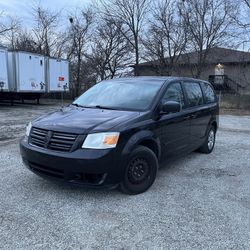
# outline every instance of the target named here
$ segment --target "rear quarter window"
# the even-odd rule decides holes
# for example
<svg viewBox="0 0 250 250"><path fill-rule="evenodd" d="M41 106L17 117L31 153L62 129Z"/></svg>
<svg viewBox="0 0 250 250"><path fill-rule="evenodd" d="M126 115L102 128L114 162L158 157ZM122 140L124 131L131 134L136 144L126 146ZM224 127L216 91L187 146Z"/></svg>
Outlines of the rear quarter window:
<svg viewBox="0 0 250 250"><path fill-rule="evenodd" d="M204 95L204 99L205 103L211 103L216 101L216 96L212 88L208 83L202 82L201 81L201 85L203 90Z"/></svg>

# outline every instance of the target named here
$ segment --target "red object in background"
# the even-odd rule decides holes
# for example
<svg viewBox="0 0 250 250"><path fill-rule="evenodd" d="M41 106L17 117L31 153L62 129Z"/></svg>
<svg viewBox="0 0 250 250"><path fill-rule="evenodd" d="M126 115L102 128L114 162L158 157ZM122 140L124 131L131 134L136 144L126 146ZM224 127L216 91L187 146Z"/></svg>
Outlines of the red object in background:
<svg viewBox="0 0 250 250"><path fill-rule="evenodd" d="M59 81L64 81L64 77L59 77Z"/></svg>

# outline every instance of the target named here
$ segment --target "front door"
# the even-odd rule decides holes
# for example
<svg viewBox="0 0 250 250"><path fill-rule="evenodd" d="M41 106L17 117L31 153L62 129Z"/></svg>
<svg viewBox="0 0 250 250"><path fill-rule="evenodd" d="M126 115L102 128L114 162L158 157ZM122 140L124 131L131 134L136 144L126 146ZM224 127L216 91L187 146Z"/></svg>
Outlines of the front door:
<svg viewBox="0 0 250 250"><path fill-rule="evenodd" d="M174 113L162 114L158 122L157 126L156 133L161 142L162 158L170 157L178 155L183 153L187 150L188 146L190 131L190 121L185 114L184 105L185 105L184 100L184 96L181 84L182 83L176 82L170 84L166 90L166 91L161 102L170 101L176 101L180 103L181 107L180 112Z"/></svg>

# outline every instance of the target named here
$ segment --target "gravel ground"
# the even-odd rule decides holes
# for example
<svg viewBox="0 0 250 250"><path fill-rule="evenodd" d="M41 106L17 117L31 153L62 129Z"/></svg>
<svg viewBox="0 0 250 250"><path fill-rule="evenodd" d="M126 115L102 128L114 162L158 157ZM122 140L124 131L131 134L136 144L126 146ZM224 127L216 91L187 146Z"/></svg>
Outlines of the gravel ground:
<svg viewBox="0 0 250 250"><path fill-rule="evenodd" d="M23 134L26 123L33 118L48 111L55 109L58 105L19 105L12 107L0 104L0 249L42 249L46 250L53 249L162 249L250 249L250 120L250 116L221 116L220 123L221 127L217 135L217 142L214 152L209 155L193 153L161 168L155 183L148 192L137 196L128 196L115 191L89 190L55 183L44 180L29 172L22 164L19 153L18 144L18 138Z"/></svg>

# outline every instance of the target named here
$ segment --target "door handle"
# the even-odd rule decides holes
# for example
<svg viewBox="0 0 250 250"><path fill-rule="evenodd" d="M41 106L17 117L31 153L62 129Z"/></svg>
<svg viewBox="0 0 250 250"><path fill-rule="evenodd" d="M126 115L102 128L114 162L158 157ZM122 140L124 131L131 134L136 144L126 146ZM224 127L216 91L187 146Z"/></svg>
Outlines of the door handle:
<svg viewBox="0 0 250 250"><path fill-rule="evenodd" d="M184 117L184 120L194 119L198 116L195 114L191 114L193 115L188 115Z"/></svg>
<svg viewBox="0 0 250 250"><path fill-rule="evenodd" d="M184 120L188 120L192 118L191 117L189 114L189 116L185 116L184 119Z"/></svg>
<svg viewBox="0 0 250 250"><path fill-rule="evenodd" d="M197 117L197 114L192 114L191 117L191 119L193 119Z"/></svg>

